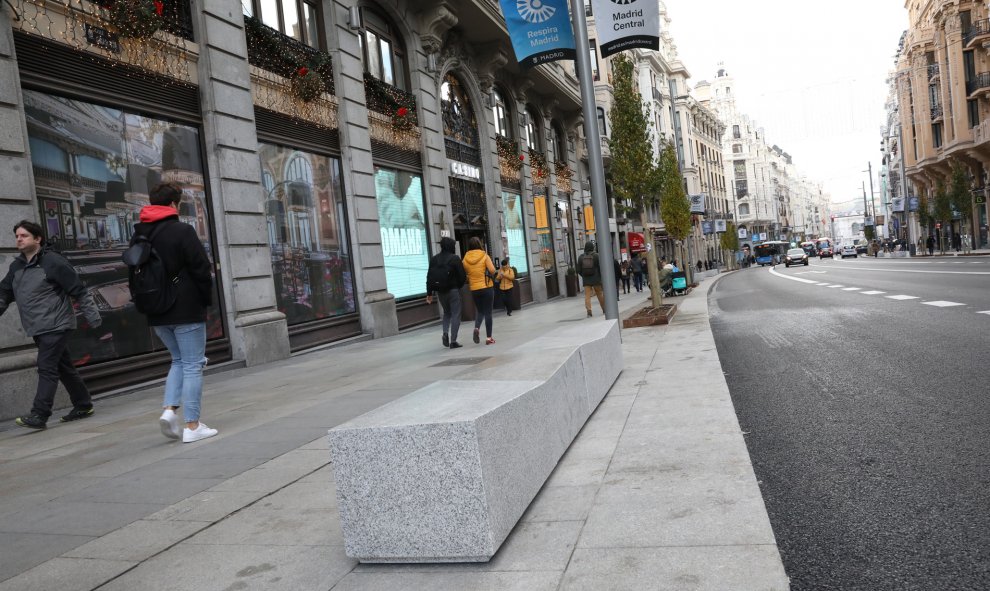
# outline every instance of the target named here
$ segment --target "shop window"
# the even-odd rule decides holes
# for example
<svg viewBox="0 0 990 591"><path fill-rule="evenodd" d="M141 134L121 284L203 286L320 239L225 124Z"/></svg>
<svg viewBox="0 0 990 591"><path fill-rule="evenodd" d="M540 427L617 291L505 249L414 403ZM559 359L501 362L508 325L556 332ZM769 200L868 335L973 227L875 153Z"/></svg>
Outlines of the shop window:
<svg viewBox="0 0 990 591"><path fill-rule="evenodd" d="M81 366L165 349L149 327L146 318L133 308L127 285L127 269L120 256L130 241L142 207L149 203L148 190L163 180L177 183L184 189L178 219L193 226L212 260L214 256L210 215L206 197L198 128L112 108L24 90L25 118L30 142L33 172L41 219L49 243L63 253L92 294L103 321L99 328L91 328L83 322L70 334L69 349L74 365ZM208 311L207 327L209 339L224 337L218 290Z"/></svg>
<svg viewBox="0 0 990 591"><path fill-rule="evenodd" d="M528 148L542 152L542 118L534 109L526 109L526 123L525 128L526 138L526 143Z"/></svg>
<svg viewBox="0 0 990 591"><path fill-rule="evenodd" d="M380 15L372 10L365 8L362 12L364 28L358 37L361 48L365 71L381 81L407 91L406 74L406 60L404 46L394 26Z"/></svg>
<svg viewBox="0 0 990 591"><path fill-rule="evenodd" d="M604 138L607 137L607 133L605 112L603 108L599 107L596 109L597 115L597 121L598 129L600 137Z"/></svg>
<svg viewBox="0 0 990 591"><path fill-rule="evenodd" d="M600 81L600 76L598 53L596 43L594 39L589 40L590 62L594 81Z"/></svg>
<svg viewBox="0 0 990 591"><path fill-rule="evenodd" d="M749 204L740 204L739 207L739 215L742 216L748 216L750 212Z"/></svg>
<svg viewBox="0 0 990 591"><path fill-rule="evenodd" d="M528 274L528 256L526 243L523 204L520 195L512 193L502 192L503 208L503 223L506 230L506 246L511 266L515 267L520 277Z"/></svg>
<svg viewBox="0 0 990 591"><path fill-rule="evenodd" d="M320 49L320 31L319 4L310 0L247 0L241 3L241 8L245 15L256 17L264 24L287 36L306 44L315 49Z"/></svg>
<svg viewBox="0 0 990 591"><path fill-rule="evenodd" d="M387 288L399 300L425 295L425 279L430 257L425 221L422 177L418 174L375 166L375 184Z"/></svg>
<svg viewBox="0 0 990 591"><path fill-rule="evenodd" d="M353 285L353 263L346 231L340 163L338 159L281 146L261 143L259 152L265 198L265 211L277 305L291 325L353 313L356 309Z"/></svg>

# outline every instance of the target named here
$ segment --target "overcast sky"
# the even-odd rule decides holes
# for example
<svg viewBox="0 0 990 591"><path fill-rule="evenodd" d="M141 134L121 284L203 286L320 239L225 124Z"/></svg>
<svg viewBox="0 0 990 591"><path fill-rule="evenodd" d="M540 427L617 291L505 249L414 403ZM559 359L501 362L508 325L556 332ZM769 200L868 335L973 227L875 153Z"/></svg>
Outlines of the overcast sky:
<svg viewBox="0 0 990 591"><path fill-rule="evenodd" d="M823 184L839 207L862 206L862 182L869 194L867 163L872 161L875 191L879 192L876 176L880 161L880 128L885 118L886 78L894 68L894 57L900 36L909 24L903 0L834 0L830 2L804 2L792 0L757 0L745 3L734 0L665 0L670 18L670 31L684 65L691 74L691 86L702 80L712 80L721 62L735 81L737 106L765 129L768 144L776 144L791 155L799 171Z"/></svg>

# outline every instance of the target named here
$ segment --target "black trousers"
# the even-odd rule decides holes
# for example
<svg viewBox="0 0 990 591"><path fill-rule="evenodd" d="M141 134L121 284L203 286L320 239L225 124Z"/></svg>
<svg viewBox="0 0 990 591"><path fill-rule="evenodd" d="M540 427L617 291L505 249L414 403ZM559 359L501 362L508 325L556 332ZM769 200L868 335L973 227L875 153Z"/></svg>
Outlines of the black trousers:
<svg viewBox="0 0 990 591"><path fill-rule="evenodd" d="M512 288L505 290L497 288L498 294L499 292L500 301L505 311L509 314L511 314L511 306Z"/></svg>
<svg viewBox="0 0 990 591"><path fill-rule="evenodd" d="M79 373L73 365L67 347L69 330L38 335L33 338L38 347L37 369L39 378L36 394L31 413L47 420L51 416L56 391L60 380L67 389L74 408L92 408L91 396Z"/></svg>

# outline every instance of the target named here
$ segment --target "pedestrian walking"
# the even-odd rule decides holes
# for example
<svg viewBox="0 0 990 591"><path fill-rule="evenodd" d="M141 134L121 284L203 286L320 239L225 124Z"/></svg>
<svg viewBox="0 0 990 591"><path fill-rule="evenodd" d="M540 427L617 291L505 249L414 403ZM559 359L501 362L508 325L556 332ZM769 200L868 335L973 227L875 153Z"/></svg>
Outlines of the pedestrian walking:
<svg viewBox="0 0 990 591"><path fill-rule="evenodd" d="M173 292L159 303L142 306L137 297L134 302L171 355L171 365L166 379L162 414L159 423L163 435L171 439L181 439L185 444L216 436L218 431L201 422L201 403L204 368L208 361L205 355L207 309L212 303L213 282L210 261L201 240L194 227L179 220L178 210L183 194L181 186L173 182L157 184L150 192L150 204L141 209L131 242L132 246L146 239L150 244L153 254L161 261L169 288L163 287L163 293ZM180 408L185 426L182 430L177 412ZM132 297L135 292L132 279Z"/></svg>
<svg viewBox="0 0 990 591"><path fill-rule="evenodd" d="M631 289L631 265L629 260L625 260L621 263L620 270L620 275L624 294L628 294Z"/></svg>
<svg viewBox="0 0 990 591"><path fill-rule="evenodd" d="M426 300L427 304L432 304L435 293L442 309L442 346L453 349L461 347L457 340L459 330L461 310L461 299L460 288L466 283L466 275L461 259L455 253L456 244L453 238L443 237L440 241L441 252L433 256L430 261L427 274L427 293Z"/></svg>
<svg viewBox="0 0 990 591"><path fill-rule="evenodd" d="M935 243L934 239L930 234L926 241L926 245L929 255L929 256L933 256Z"/></svg>
<svg viewBox="0 0 990 591"><path fill-rule="evenodd" d="M635 287L638 292L641 292L643 287L643 260L638 254L634 254L632 258L632 263L631 263L633 275L633 279Z"/></svg>
<svg viewBox="0 0 990 591"><path fill-rule="evenodd" d="M514 287L515 269L510 266L509 258L505 257L501 262L496 278L501 302L508 317L512 315L512 291Z"/></svg>
<svg viewBox="0 0 990 591"><path fill-rule="evenodd" d="M480 327L483 319L486 327L486 345L494 344L492 312L494 295L494 280L496 270L493 263L488 255L483 249L483 244L480 238L476 236L470 239L468 244L469 248L463 259L463 265L476 311L473 335L473 340L476 344L480 343Z"/></svg>
<svg viewBox="0 0 990 591"><path fill-rule="evenodd" d="M78 325L71 300L75 301L90 328L101 326L101 316L91 295L83 284L73 266L59 253L46 248L42 228L39 224L23 219L13 227L18 254L10 264L7 274L0 283L0 316L4 313L12 302L16 302L23 330L38 346L37 362L38 382L35 396L30 413L15 419L17 425L38 430L45 429L50 418L59 381L65 386L73 406L72 410L60 418L61 423L87 418L94 413L90 392L72 362L67 346L69 335Z"/></svg>
<svg viewBox="0 0 990 591"><path fill-rule="evenodd" d="M613 258L614 276L615 283L616 297L618 302L620 298L621 270L621 266L617 258Z"/></svg>
<svg viewBox="0 0 990 591"><path fill-rule="evenodd" d="M589 240L584 247L584 254L580 256L578 265L584 286L585 306L588 317L592 317L591 298L592 292L596 295L603 314L605 313L604 306L604 299L601 275L600 263L598 255L595 251L595 244Z"/></svg>

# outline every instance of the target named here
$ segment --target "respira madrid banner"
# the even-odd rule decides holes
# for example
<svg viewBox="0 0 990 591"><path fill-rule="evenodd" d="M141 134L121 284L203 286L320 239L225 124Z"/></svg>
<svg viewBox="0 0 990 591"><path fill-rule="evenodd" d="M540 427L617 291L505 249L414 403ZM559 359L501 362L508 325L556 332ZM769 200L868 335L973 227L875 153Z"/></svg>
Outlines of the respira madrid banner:
<svg viewBox="0 0 990 591"><path fill-rule="evenodd" d="M597 31L601 57L605 57L621 51L636 48L659 50L659 3L655 0L591 0Z"/></svg>
<svg viewBox="0 0 990 591"><path fill-rule="evenodd" d="M522 67L527 68L541 64L564 59L576 59L575 44L569 11L565 0L499 0L517 60Z"/></svg>
<svg viewBox="0 0 990 591"><path fill-rule="evenodd" d="M627 235L629 250L633 253L644 252L646 251L644 235L642 233L630 232Z"/></svg>

